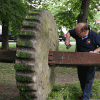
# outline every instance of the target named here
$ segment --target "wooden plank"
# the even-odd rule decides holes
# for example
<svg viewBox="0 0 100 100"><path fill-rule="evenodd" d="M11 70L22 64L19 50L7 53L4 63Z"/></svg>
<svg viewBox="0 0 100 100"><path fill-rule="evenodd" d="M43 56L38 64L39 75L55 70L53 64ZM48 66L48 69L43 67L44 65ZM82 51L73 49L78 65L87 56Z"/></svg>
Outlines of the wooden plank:
<svg viewBox="0 0 100 100"><path fill-rule="evenodd" d="M63 66L68 65L89 65L87 66L92 65L100 65L100 59L99 61L100 55L100 54L91 53L81 52L64 52L54 51L50 51L48 57L48 64L51 65L62 65L60 66L65 65ZM16 50L0 50L0 62L11 63L15 63L16 55Z"/></svg>
<svg viewBox="0 0 100 100"><path fill-rule="evenodd" d="M16 55L16 50L0 50L0 62L9 63L15 63Z"/></svg>
<svg viewBox="0 0 100 100"><path fill-rule="evenodd" d="M87 65L89 66L94 65L100 65L100 54L90 53L86 52L88 53L84 52L65 52L53 51L48 52L50 53L49 56L48 57L48 64L51 65L84 65L82 66ZM54 54L52 55L50 55L50 54Z"/></svg>

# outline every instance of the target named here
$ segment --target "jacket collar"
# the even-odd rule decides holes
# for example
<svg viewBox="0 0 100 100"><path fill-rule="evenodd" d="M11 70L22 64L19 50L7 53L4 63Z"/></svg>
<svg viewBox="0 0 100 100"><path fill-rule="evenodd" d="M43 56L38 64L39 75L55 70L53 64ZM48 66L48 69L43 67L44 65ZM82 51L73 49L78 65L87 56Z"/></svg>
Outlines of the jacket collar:
<svg viewBox="0 0 100 100"><path fill-rule="evenodd" d="M89 37L88 36L90 34L91 34L91 30L88 26L89 32L89 34L88 35L84 37L82 37L82 40Z"/></svg>

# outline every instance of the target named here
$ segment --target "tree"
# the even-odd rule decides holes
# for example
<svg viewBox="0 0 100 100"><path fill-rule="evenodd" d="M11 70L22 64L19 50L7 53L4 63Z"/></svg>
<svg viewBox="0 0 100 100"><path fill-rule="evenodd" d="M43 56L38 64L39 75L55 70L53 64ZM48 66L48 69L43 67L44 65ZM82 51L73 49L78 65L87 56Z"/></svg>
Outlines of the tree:
<svg viewBox="0 0 100 100"><path fill-rule="evenodd" d="M82 22L88 23L87 22L88 16L88 12L89 8L90 0L82 0L82 3L80 13L78 17L78 19L77 23Z"/></svg>
<svg viewBox="0 0 100 100"><path fill-rule="evenodd" d="M89 8L90 0L82 0L82 3L80 13L78 16L78 20L77 23L83 22L87 23L88 16L88 12ZM77 43L76 45L75 52L77 52Z"/></svg>
<svg viewBox="0 0 100 100"><path fill-rule="evenodd" d="M100 6L100 4L99 0L94 0L96 1L92 0L91 1L89 0L52 0L51 2L46 4L46 6L44 6L44 8L49 10L54 16L59 30L62 26L65 27L67 29L71 29L75 27L78 21L82 21L84 22L83 18L84 19L88 22L87 23L91 28L92 29L97 32L98 29L100 28L98 24L96 23L95 16L97 12L96 10L98 10L98 6ZM83 11L81 10L84 9Z"/></svg>
<svg viewBox="0 0 100 100"><path fill-rule="evenodd" d="M8 41L8 32L9 24L11 26L14 31L13 30L14 34L17 34L20 29L21 24L23 20L26 15L27 12L26 9L25 5L23 4L21 0L0 0L0 19L2 22L2 49L8 49L9 48Z"/></svg>
<svg viewBox="0 0 100 100"><path fill-rule="evenodd" d="M97 1L91 0L92 1L88 0L52 0L53 1L49 2L49 5L47 1L47 3L43 5L43 8L50 10L54 16L57 24L58 25L58 29L61 30L60 33L63 34L62 31L62 26L63 26L67 28L71 29L75 27L77 23L82 22L86 22L91 28L92 29L97 32L97 31L100 27L96 22L95 18L94 18L96 13L98 12L93 9L97 9L98 11L98 6L100 6L100 4L99 0L95 0ZM77 51L76 49L75 51Z"/></svg>
<svg viewBox="0 0 100 100"><path fill-rule="evenodd" d="M99 26L96 22L94 18L94 15L98 12L94 9L97 9L98 11L98 7L96 7L100 5L100 4L99 0L81 0L50 0L52 1L46 0L13 0L0 0L0 20L2 21L3 29L2 47L7 49L8 48L7 43L8 45L7 33L8 35L8 27L14 32L10 33L16 38L18 36L21 24L23 20L27 13L26 9L30 10L33 9L46 9L48 10L54 15L56 23L57 23L58 29L62 31L62 27L65 27L67 29L71 29L75 27L78 21L83 21L84 18L86 22L87 20L87 24L95 31L97 31L99 27ZM85 7L85 6L88 7L89 10L81 10L86 8ZM87 2L86 4L84 3ZM91 2L88 2L89 1ZM87 4L89 5L86 5Z"/></svg>

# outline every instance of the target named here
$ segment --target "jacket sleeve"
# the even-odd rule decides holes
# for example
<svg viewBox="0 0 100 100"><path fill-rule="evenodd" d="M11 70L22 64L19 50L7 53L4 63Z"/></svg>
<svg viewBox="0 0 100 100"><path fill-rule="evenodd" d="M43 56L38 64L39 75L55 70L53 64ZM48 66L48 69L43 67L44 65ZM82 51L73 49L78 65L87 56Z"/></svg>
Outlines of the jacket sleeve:
<svg viewBox="0 0 100 100"><path fill-rule="evenodd" d="M72 37L76 39L77 33L76 35L75 29L70 30L68 31Z"/></svg>

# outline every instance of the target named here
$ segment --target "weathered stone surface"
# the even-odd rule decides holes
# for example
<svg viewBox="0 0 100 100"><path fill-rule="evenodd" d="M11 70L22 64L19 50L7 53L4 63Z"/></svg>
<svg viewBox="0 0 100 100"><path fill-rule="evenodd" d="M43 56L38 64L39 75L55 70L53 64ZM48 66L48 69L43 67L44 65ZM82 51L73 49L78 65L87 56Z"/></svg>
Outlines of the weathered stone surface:
<svg viewBox="0 0 100 100"><path fill-rule="evenodd" d="M54 81L54 69L53 67L49 67L48 62L48 58L49 50L59 51L58 50L59 45L58 40L58 36L56 22L55 24L54 18L50 12L46 10L41 10L43 11L34 11L27 15L28 16L23 22L21 29L21 31L18 37L16 47L16 59L15 63L16 74L17 86L20 91L20 95L21 95L23 99L32 100L46 100L48 96L52 89L52 85ZM33 17L35 18L32 18ZM24 42L25 41L27 42Z"/></svg>

